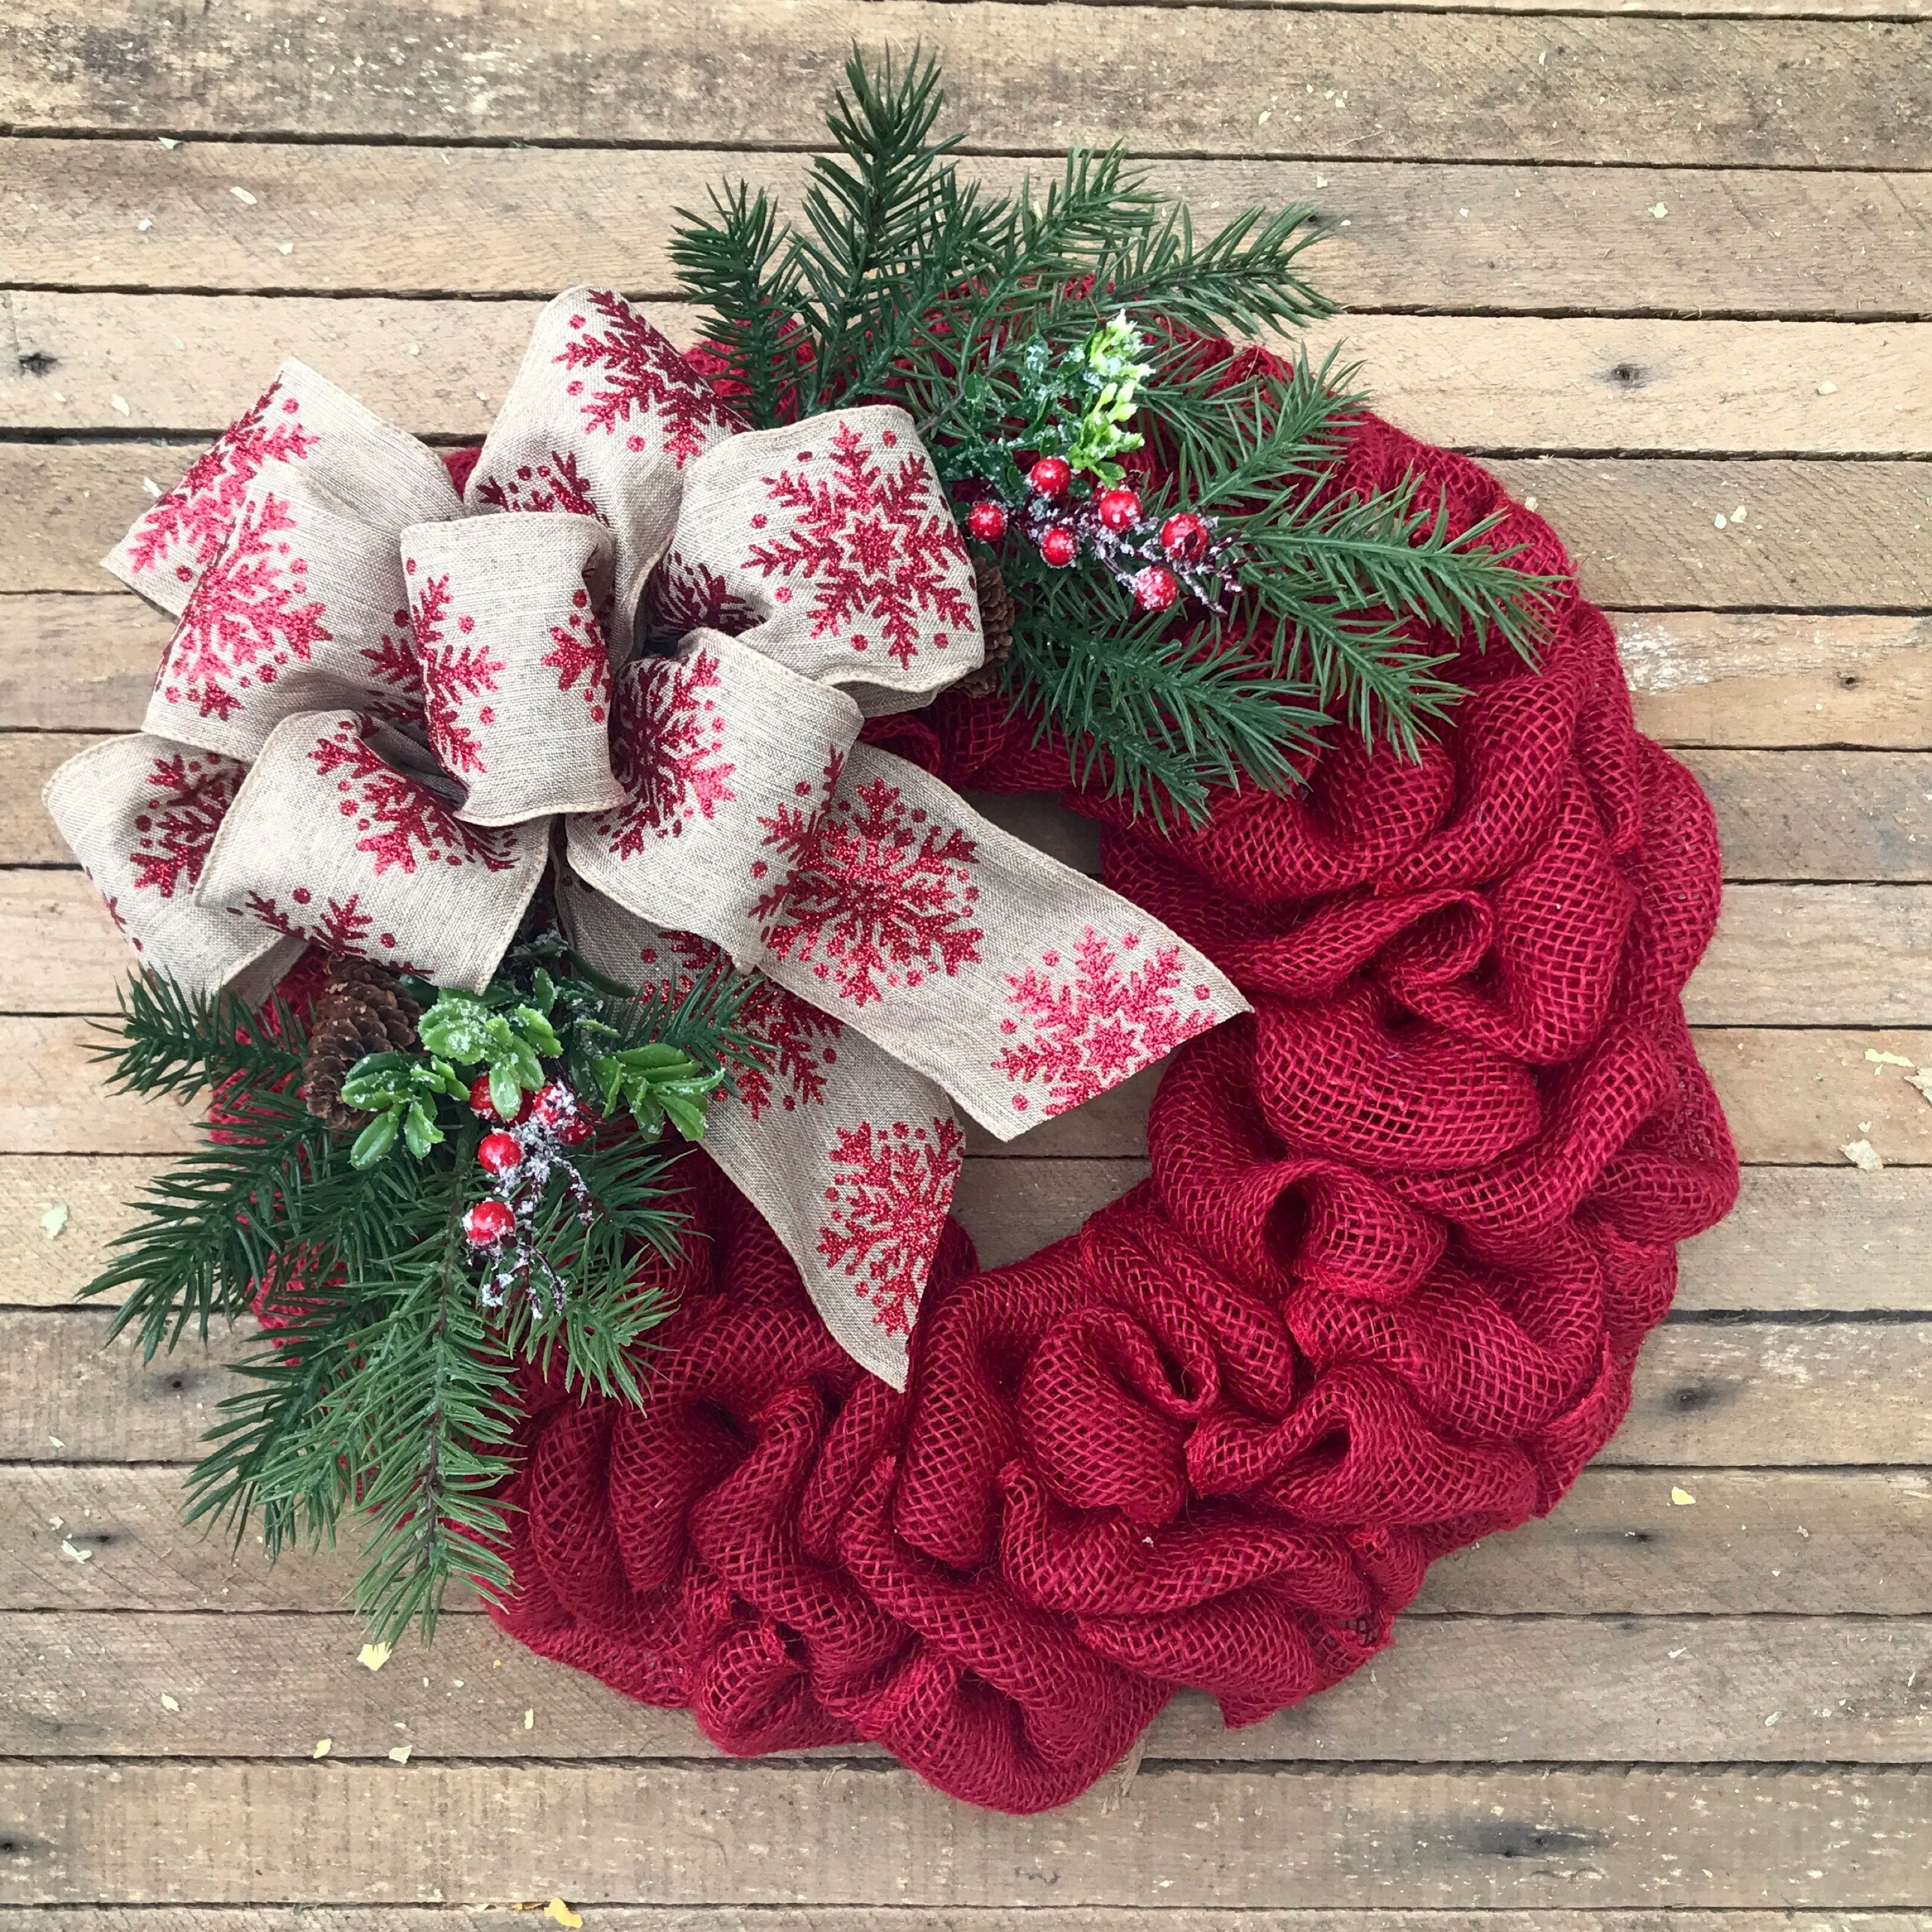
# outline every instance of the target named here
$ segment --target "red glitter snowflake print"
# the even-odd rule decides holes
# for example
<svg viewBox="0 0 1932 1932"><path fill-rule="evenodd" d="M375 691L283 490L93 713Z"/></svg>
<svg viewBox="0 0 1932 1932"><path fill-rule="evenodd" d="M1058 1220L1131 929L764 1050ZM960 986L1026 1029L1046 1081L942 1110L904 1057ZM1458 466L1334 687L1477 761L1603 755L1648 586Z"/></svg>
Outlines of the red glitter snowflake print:
<svg viewBox="0 0 1932 1932"><path fill-rule="evenodd" d="M707 628L733 637L741 634L756 622L756 614L728 586L724 579L699 562L689 562L674 551L666 556L649 580L644 602L646 636L653 644L674 647L693 630Z"/></svg>
<svg viewBox="0 0 1932 1932"><path fill-rule="evenodd" d="M605 521L573 452L552 450L546 460L519 465L512 477L488 476L477 487L478 500L501 511L560 512L587 515Z"/></svg>
<svg viewBox="0 0 1932 1932"><path fill-rule="evenodd" d="M1210 986L1186 986L1178 945L1157 946L1135 964L1142 942L1131 933L1116 944L1088 927L1076 945L1071 975L1060 976L1063 956L1055 950L1043 953L1041 966L1008 978L1010 1005L1018 1013L1001 1021L1001 1032L1013 1039L992 1064L1018 1087L1045 1084L1042 1117L1055 1116L1094 1098L1216 1023ZM1016 1112L1028 1112L1034 1103L1027 1094L1016 1091L1012 1100Z"/></svg>
<svg viewBox="0 0 1932 1932"><path fill-rule="evenodd" d="M458 819L426 785L389 766L352 728L344 724L319 740L308 754L319 772L337 777L340 812L367 836L357 841L357 849L372 854L377 877L393 866L413 874L418 862L459 866L473 860L494 872L513 869L516 860L508 834L469 826Z"/></svg>
<svg viewBox="0 0 1932 1932"><path fill-rule="evenodd" d="M924 809L909 806L898 788L878 778L830 801L822 812L788 806L760 821L767 830L764 844L780 853L788 868L780 881L754 903L765 943L776 957L806 962L840 996L860 1006L882 997L880 986L916 988L936 973L950 976L979 958L983 931L971 922L980 892L974 878L978 849L962 830L932 823ZM771 868L762 860L752 866L754 880L766 876Z"/></svg>
<svg viewBox="0 0 1932 1932"><path fill-rule="evenodd" d="M719 660L702 650L682 662L653 665L629 680L610 741L614 771L628 794L626 804L598 820L596 830L615 857L634 857L650 840L678 836L694 814L710 820L720 806L736 801L736 794L728 783L736 766L722 755L726 727L715 694L722 685Z"/></svg>
<svg viewBox="0 0 1932 1932"><path fill-rule="evenodd" d="M278 380L190 466L179 483L160 498L129 535L128 558L136 571L147 572L172 564L173 574L182 583L189 583L218 556L232 528L250 484L266 463L302 460L314 447L318 439L300 424L297 400L283 394Z"/></svg>
<svg viewBox="0 0 1932 1932"><path fill-rule="evenodd" d="M970 635L976 621L975 602L962 584L966 556L953 517L935 487L922 453L916 449L897 459L873 451L850 422L841 422L832 438L830 475L786 470L764 479L771 502L793 513L788 528L770 540L754 542L746 565L782 580L774 595L788 602L794 578L812 588L812 636L844 633L853 650L863 654L875 646L904 668L928 646L944 651L958 633ZM898 437L890 430L880 440L889 452ZM801 448L796 458L802 466L812 462L812 451Z"/></svg>
<svg viewBox="0 0 1932 1932"><path fill-rule="evenodd" d="M266 492L236 520L228 544L197 582L166 652L157 682L161 695L169 704L194 705L200 716L226 721L244 703L242 694L256 684L270 685L291 662L310 661L316 646L331 641L332 634L324 626L325 604L308 596L306 562L289 541L297 529L287 501Z"/></svg>
<svg viewBox="0 0 1932 1932"><path fill-rule="evenodd" d="M557 671L560 692L568 693L576 687L588 707L592 722L602 724L608 715L611 689L608 646L602 631L590 609L589 593L580 587L573 593L573 607L565 624L550 626L552 648L539 662Z"/></svg>
<svg viewBox="0 0 1932 1932"><path fill-rule="evenodd" d="M297 886L290 893L294 910L284 912L275 898L251 892L245 902L245 911L257 921L288 937L300 938L339 953L365 954L364 943L373 919L359 910L360 894L351 894L344 902L328 898L320 914L310 911L314 896L308 888Z"/></svg>
<svg viewBox="0 0 1932 1932"><path fill-rule="evenodd" d="M915 1126L903 1120L876 1129L872 1122L840 1130L829 1156L835 1183L824 1191L829 1213L818 1233L818 1252L830 1270L853 1282L856 1294L871 1305L874 1323L890 1334L909 1334L942 1233L959 1165L963 1136L952 1120L935 1117L926 1125Z"/></svg>
<svg viewBox="0 0 1932 1932"><path fill-rule="evenodd" d="M245 773L245 767L232 760L208 754L178 754L156 758L142 782L148 796L132 822L140 838L129 856L134 889L156 892L164 898L172 898L178 890L192 891L221 821Z"/></svg>
<svg viewBox="0 0 1932 1932"><path fill-rule="evenodd" d="M775 1102L787 1112L824 1103L829 1069L836 1064L844 1029L840 1022L759 974L754 974L740 1012L745 1029L770 1049L764 1060L742 1059L734 1061L733 1089L757 1122ZM722 949L696 934L669 931L663 939L680 964L674 989L681 998L698 980L727 964ZM658 949L648 947L640 956L641 964L663 970ZM784 1090L774 1093L774 1078Z"/></svg>
<svg viewBox="0 0 1932 1932"><path fill-rule="evenodd" d="M568 319L575 337L554 359L567 369L587 372L567 384L566 393L579 400L586 429L604 434L625 434L627 448L638 452L647 447L644 426L654 422L666 453L680 469L721 435L740 427L670 344L615 293L598 290L588 296L588 306L605 326L602 334L592 330L592 317L579 312Z"/></svg>
<svg viewBox="0 0 1932 1932"><path fill-rule="evenodd" d="M483 752L465 710L496 692L496 676L505 669L505 661L491 656L485 646L464 641L474 630L474 618L464 614L456 619L457 640L447 636L452 598L449 576L426 578L414 593L414 631L430 748L445 769L453 772L484 771ZM486 728L495 722L493 708L484 701L475 712L476 723Z"/></svg>

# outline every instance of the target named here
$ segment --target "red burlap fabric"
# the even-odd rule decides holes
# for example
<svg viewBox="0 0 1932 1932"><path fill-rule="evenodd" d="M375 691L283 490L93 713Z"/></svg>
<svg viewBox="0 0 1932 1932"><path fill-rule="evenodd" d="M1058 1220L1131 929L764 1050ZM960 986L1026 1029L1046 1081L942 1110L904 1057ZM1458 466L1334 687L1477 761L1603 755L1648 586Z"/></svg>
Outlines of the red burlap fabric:
<svg viewBox="0 0 1932 1932"><path fill-rule="evenodd" d="M1107 880L1216 957L1257 1010L1177 1054L1148 1126L1153 1178L1067 1239L1019 1264L982 1274L957 1229L920 1318L905 1396L860 1372L828 1337L776 1239L698 1156L682 1163L698 1240L667 1280L681 1297L638 1408L532 1387L515 1564L520 1593L498 1620L527 1645L647 1702L690 1706L708 1736L734 1754L872 1739L955 1796L1016 1813L1061 1804L1108 1768L1178 1686L1211 1693L1230 1724L1250 1723L1337 1682L1379 1649L1434 1557L1550 1509L1620 1423L1640 1344L1671 1303L1676 1242L1721 1217L1736 1190L1735 1154L1685 1028L1678 994L1713 928L1720 874L1710 811L1686 771L1636 733L1609 623L1568 587L1537 672L1500 649L1458 667L1472 694L1418 763L1369 754L1339 730L1301 796L1225 796L1205 828L1166 842L1123 824L1096 798L1069 801L1103 819ZM1569 572L1556 536L1477 466L1364 421L1336 487L1372 490L1418 468L1461 526L1498 508L1527 568ZM1006 790L1052 787L1066 766L991 705L951 699L882 734L956 784Z"/></svg>

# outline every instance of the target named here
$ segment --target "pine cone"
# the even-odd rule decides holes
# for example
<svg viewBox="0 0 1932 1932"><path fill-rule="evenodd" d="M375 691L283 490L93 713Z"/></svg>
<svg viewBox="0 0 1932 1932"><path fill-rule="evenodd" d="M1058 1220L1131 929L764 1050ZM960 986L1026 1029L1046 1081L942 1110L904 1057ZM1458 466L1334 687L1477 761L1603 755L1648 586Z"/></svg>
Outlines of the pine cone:
<svg viewBox="0 0 1932 1932"><path fill-rule="evenodd" d="M354 958L338 957L332 961L328 981L314 1005L300 1095L308 1112L337 1131L358 1131L373 1116L345 1104L341 1099L342 1082L358 1060L375 1052L407 1050L416 1044L416 1023L422 1011L391 974L381 968Z"/></svg>
<svg viewBox="0 0 1932 1932"><path fill-rule="evenodd" d="M976 582L985 646L983 665L962 678L960 687L968 696L978 698L991 694L999 686L998 666L1010 655L1017 606L999 570L997 558L988 550L976 550L974 559Z"/></svg>

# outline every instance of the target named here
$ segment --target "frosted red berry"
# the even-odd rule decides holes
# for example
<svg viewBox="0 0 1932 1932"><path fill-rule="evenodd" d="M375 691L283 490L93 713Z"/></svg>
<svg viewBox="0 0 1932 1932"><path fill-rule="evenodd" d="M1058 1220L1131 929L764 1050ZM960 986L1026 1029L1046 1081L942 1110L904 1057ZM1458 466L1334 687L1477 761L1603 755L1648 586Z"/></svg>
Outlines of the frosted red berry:
<svg viewBox="0 0 1932 1932"><path fill-rule="evenodd" d="M1129 488L1113 488L1102 492L1095 502L1095 513L1100 523L1108 530L1117 532L1127 530L1139 520L1142 512L1142 503L1136 493Z"/></svg>
<svg viewBox="0 0 1932 1932"><path fill-rule="evenodd" d="M1028 471L1028 483L1035 493L1049 500L1058 500L1064 495L1071 484L1072 468L1066 459L1055 455L1039 458Z"/></svg>
<svg viewBox="0 0 1932 1932"><path fill-rule="evenodd" d="M1008 520L1006 508L996 502L983 501L974 505L968 513L967 526L970 533L976 538L988 544L999 542L1006 534Z"/></svg>
<svg viewBox="0 0 1932 1932"><path fill-rule="evenodd" d="M1062 525L1049 528L1040 538L1040 554L1045 562L1054 568L1064 568L1072 563L1077 554L1078 543L1072 531Z"/></svg>
<svg viewBox="0 0 1932 1932"><path fill-rule="evenodd" d="M479 1163L491 1174L501 1176L514 1172L521 1163L524 1156L522 1148L513 1136L500 1130L485 1136L478 1147L477 1156Z"/></svg>
<svg viewBox="0 0 1932 1932"><path fill-rule="evenodd" d="M473 1247L496 1247L511 1234L515 1226L515 1215L506 1202L487 1198L467 1210L462 1220L465 1238Z"/></svg>
<svg viewBox="0 0 1932 1932"><path fill-rule="evenodd" d="M545 1130L562 1146L574 1146L589 1138L595 1130L595 1122L574 1091L562 1082L553 1081L536 1092L528 1115L532 1124Z"/></svg>
<svg viewBox="0 0 1932 1932"><path fill-rule="evenodd" d="M1183 512L1168 517L1163 524L1160 536L1162 548L1169 557L1186 562L1198 562L1208 548L1210 532L1204 520L1196 513Z"/></svg>
<svg viewBox="0 0 1932 1932"><path fill-rule="evenodd" d="M1136 574L1132 584L1136 604L1144 610L1152 612L1170 609L1178 600L1180 587L1173 572L1160 566L1150 566Z"/></svg>
<svg viewBox="0 0 1932 1932"><path fill-rule="evenodd" d="M488 1121L502 1120L490 1098L490 1079L488 1073L479 1075L471 1084L467 1102L472 1112L480 1119ZM533 1097L527 1094L522 1096L519 1109L511 1124L518 1124L529 1116Z"/></svg>

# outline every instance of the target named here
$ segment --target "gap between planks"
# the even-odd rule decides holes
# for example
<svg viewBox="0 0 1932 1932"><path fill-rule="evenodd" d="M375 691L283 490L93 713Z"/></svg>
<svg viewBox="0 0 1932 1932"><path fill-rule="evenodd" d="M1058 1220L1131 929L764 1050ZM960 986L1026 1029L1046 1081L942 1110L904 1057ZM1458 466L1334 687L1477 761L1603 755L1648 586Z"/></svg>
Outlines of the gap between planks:
<svg viewBox="0 0 1932 1932"><path fill-rule="evenodd" d="M1922 35L1915 23L1528 16L1241 8L923 4L919 0L663 0L651 7L590 0L567 10L514 0L439 14L436 32L405 35L380 0L346 0L322 13L304 0L258 0L254 7L156 10L142 0L58 0L0 25L0 124L16 131L448 141L453 133L496 142L809 148L824 139L823 112L848 48L921 47L943 64L949 100L941 129L990 149L1130 141L1142 151L1180 157L1228 155L1906 170L1932 164L1932 124L1922 112ZM648 87L608 84L643 74Z"/></svg>
<svg viewBox="0 0 1932 1932"><path fill-rule="evenodd" d="M711 187L752 170L784 208L797 208L809 162L794 154L341 146L219 140L162 147L152 141L0 138L0 176L10 184L0 224L16 286L210 293L544 298L579 281L668 301L680 292L668 248L677 209L703 208ZM1312 206L1323 240L1306 262L1321 291L1352 310L1842 320L1932 316L1926 252L1932 185L1924 174L1235 160L1142 162L1151 186L1186 203L1204 228L1247 206ZM961 173L999 191L1060 171L1060 155L964 160Z"/></svg>
<svg viewBox="0 0 1932 1932"><path fill-rule="evenodd" d="M1813 455L1922 455L1932 449L1932 322L1825 322L1381 316L1358 314L1310 330L1300 351L1318 364L1331 350L1359 370L1378 411L1426 441L1480 451ZM22 376L0 386L0 434L49 437L106 431L212 436L248 406L284 356L307 362L401 428L437 440L480 440L493 421L525 350L538 304L344 298L70 294L22 290L4 297ZM700 333L698 313L680 302L648 310L664 333L682 344Z"/></svg>

